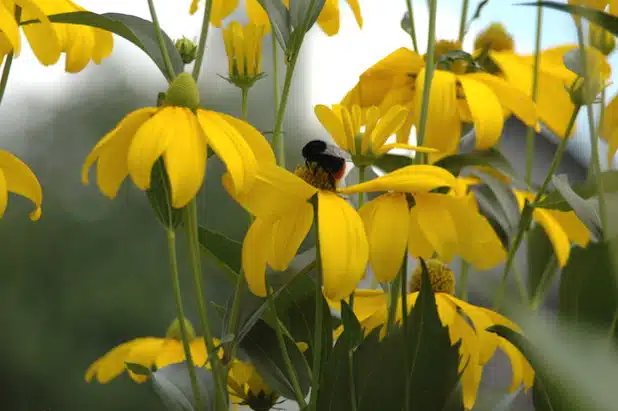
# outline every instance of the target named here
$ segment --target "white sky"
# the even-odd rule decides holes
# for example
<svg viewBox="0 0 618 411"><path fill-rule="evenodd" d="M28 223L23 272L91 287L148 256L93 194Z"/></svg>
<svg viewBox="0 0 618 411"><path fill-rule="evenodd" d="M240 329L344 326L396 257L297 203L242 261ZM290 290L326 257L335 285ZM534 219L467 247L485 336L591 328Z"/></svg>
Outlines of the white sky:
<svg viewBox="0 0 618 411"><path fill-rule="evenodd" d="M406 9L405 0L360 0L365 23L362 30L358 29L347 4L341 0L342 21L340 34L328 38L315 26L307 42L302 64L309 65L308 73L311 91L307 97L310 105L336 103L355 83L358 75L373 63L401 46L411 47L411 40L400 28L400 20ZM64 61L60 61L56 66L44 68L37 63L28 47L24 47L21 55L15 62L5 100L17 104L35 104L40 107L64 98L72 92L69 84L87 84L104 92L105 79L96 77L97 66L90 65L83 73L69 74L63 72ZM532 53L536 10L532 7L514 6L515 0L493 0L488 3L479 19L471 27L463 45L469 50L475 34L492 22L500 21L515 35L517 52ZM161 25L173 39L183 36L194 38L198 36L201 20L200 12L193 16L188 15L189 0L164 1L160 0L156 2ZM134 82L161 83L161 89L165 88L164 79L150 61L125 40L117 38L114 54L109 60L124 61L131 57L131 69L139 73ZM543 38L543 48L575 41L573 25L569 17L554 11L545 11ZM146 0L78 0L79 4L94 12L116 12L136 15L146 19L150 19ZM452 39L457 37L461 0L438 0L437 38ZM426 0L413 0L415 13L418 42L421 52L426 48L427 14ZM580 116L577 136L573 142L574 150L585 157L589 156L586 129L585 116ZM469 16L473 14L478 1L472 0ZM613 96L617 90L615 86L610 89L609 95ZM220 36L210 36L211 40L217 40ZM240 18L239 13L235 13L234 18ZM211 28L211 33L218 29Z"/></svg>

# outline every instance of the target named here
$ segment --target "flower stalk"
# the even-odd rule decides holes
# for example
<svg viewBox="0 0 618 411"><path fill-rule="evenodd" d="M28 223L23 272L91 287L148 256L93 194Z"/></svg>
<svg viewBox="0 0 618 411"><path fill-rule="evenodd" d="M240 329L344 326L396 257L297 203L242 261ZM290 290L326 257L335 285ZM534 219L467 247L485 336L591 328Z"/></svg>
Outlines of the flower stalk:
<svg viewBox="0 0 618 411"><path fill-rule="evenodd" d="M402 332L403 338L403 346L408 348L407 339L408 318L407 301L407 297L408 287L407 278L408 256L406 251L402 264L400 277L401 295ZM410 397L410 373L408 372L410 359L407 349L403 349L404 370L406 370L404 382L404 411L409 411Z"/></svg>
<svg viewBox="0 0 618 411"><path fill-rule="evenodd" d="M406 0L407 11L408 13L410 25L410 34L412 41L413 46L413 50L417 53L418 53L418 47L415 29L414 13L412 4L412 0Z"/></svg>
<svg viewBox="0 0 618 411"><path fill-rule="evenodd" d="M164 42L163 35L161 30L154 3L154 0L148 0L148 4L150 13L155 31L156 38L163 58L168 77L168 81L171 83L176 76L176 74L173 68L169 54Z"/></svg>
<svg viewBox="0 0 618 411"><path fill-rule="evenodd" d="M317 398L319 389L322 360L323 330L323 319L324 309L322 291L322 267L320 250L319 231L319 221L318 214L319 210L317 196L314 196L313 200L314 212L315 241L316 265L316 272L315 281L316 285L315 290L315 315L314 344L312 348L313 355L312 376L311 386L312 388L309 409L311 411L317 411Z"/></svg>
<svg viewBox="0 0 618 411"><path fill-rule="evenodd" d="M462 5L460 17L460 23L459 28L458 39L459 43L463 44L463 40L466 33L467 19L469 8L469 0L463 0ZM408 0L409 3L410 0Z"/></svg>
<svg viewBox="0 0 618 411"><path fill-rule="evenodd" d="M202 24L197 54L193 68L192 75L197 83L200 73L204 56L210 22L210 17L212 8L213 0L206 0L205 2L203 19Z"/></svg>
<svg viewBox="0 0 618 411"><path fill-rule="evenodd" d="M531 97L536 104L538 92L538 86L540 67L541 39L542 29L543 7L537 7L536 24L535 53L534 58ZM525 181L528 185L532 186L532 174L534 159L534 151L536 132L534 127L530 126L527 131L526 138L526 154L525 177Z"/></svg>

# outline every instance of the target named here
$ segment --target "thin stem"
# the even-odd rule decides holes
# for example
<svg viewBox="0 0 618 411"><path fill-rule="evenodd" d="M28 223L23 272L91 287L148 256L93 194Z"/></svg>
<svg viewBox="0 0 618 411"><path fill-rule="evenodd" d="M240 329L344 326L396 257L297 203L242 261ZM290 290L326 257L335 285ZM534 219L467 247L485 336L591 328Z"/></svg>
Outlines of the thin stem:
<svg viewBox="0 0 618 411"><path fill-rule="evenodd" d="M525 233L528 229L528 224L524 224L527 217L523 211L519 221L518 231L511 247L509 248L501 280L494 301L494 309L499 309L502 303L506 290L507 279L512 267L518 249L521 244ZM576 105L567 126L564 138L560 141L545 179L542 185L537 193L531 206L533 207L535 203L539 201L545 193L548 187L552 177L555 173L565 151L573 127L581 106Z"/></svg>
<svg viewBox="0 0 618 411"><path fill-rule="evenodd" d="M396 314L397 304L399 297L400 284L401 278L401 273L390 283L389 292L389 303L387 317L386 330L388 334L393 331L395 324L395 320Z"/></svg>
<svg viewBox="0 0 618 411"><path fill-rule="evenodd" d="M167 241L170 265L172 284L176 305L177 319L178 319L183 347L185 354L191 385L196 402L197 411L204 410L204 404L203 404L191 352L190 348L188 332L187 332L181 292L176 247L175 233L172 229L167 229Z"/></svg>
<svg viewBox="0 0 618 411"><path fill-rule="evenodd" d="M540 66L541 40L542 29L543 7L537 7L536 32L535 49L531 95L533 101L536 102L538 93L538 85ZM525 180L528 185L532 186L532 175L534 159L534 149L536 133L534 126L530 126L527 131L526 140L526 161Z"/></svg>
<svg viewBox="0 0 618 411"><path fill-rule="evenodd" d="M177 76L173 68L169 54L165 45L164 40L162 33L154 4L154 0L148 0L149 9L155 30L155 32L159 46L164 62L165 66L168 76L168 81L170 82Z"/></svg>
<svg viewBox="0 0 618 411"><path fill-rule="evenodd" d="M407 275L407 267L408 257L406 252L403 260L400 277L401 297L402 330L403 334L403 346L408 347L407 343L408 315L407 292L408 292ZM403 349L403 354L405 374L404 387L404 411L408 411L410 402L410 388L409 390L410 381L409 362L410 360L407 349Z"/></svg>
<svg viewBox="0 0 618 411"><path fill-rule="evenodd" d="M271 35L272 43L273 69L273 95L274 111L275 117L277 116L279 104L279 95L280 91L279 82L279 75L278 52L278 44L276 38L274 34Z"/></svg>
<svg viewBox="0 0 618 411"><path fill-rule="evenodd" d="M462 259L461 261L461 265L460 284L458 292L458 298L467 301L468 297L467 285L468 281L469 270L470 266L468 262Z"/></svg>
<svg viewBox="0 0 618 411"><path fill-rule="evenodd" d="M240 89L242 94L241 101L241 119L245 121L247 121L248 117L248 92L249 88L244 87Z"/></svg>
<svg viewBox="0 0 618 411"><path fill-rule="evenodd" d="M2 101L7 87L9 76L13 61L14 57L14 53L12 50L7 56L4 65L1 79L0 80L0 105ZM15 19L18 25L21 17L22 8L16 5L15 8Z"/></svg>
<svg viewBox="0 0 618 411"><path fill-rule="evenodd" d="M366 176L366 167L361 165L358 169L359 175L358 180L358 184L365 182ZM359 209L364 205L365 201L365 193L363 192L359 192L358 195L358 209Z"/></svg>
<svg viewBox="0 0 618 411"><path fill-rule="evenodd" d="M435 38L436 24L437 4L437 0L428 0L430 8L429 9L429 24L428 35L427 52L425 58L425 73L424 84L420 114L420 118L417 133L417 146L422 146L424 142L428 113L429 101L431 85L434 69L434 60ZM415 158L415 163L424 162L425 156L420 152Z"/></svg>
<svg viewBox="0 0 618 411"><path fill-rule="evenodd" d="M521 303L529 302L529 298L525 283L521 272L517 267L518 266L514 265L513 264L512 269L515 275L515 280L519 290Z"/></svg>
<svg viewBox="0 0 618 411"><path fill-rule="evenodd" d="M291 58L287 66L285 78L280 103L277 110L273 134L272 145L274 149L278 165L285 168L285 150L282 132L283 121L286 109L296 63L298 58L298 52L291 54Z"/></svg>
<svg viewBox="0 0 618 411"><path fill-rule="evenodd" d="M213 0L206 0L204 14L202 24L200 38L196 58L193 69L192 75L196 82L198 80L204 56L208 33L210 16L212 7Z"/></svg>
<svg viewBox="0 0 618 411"><path fill-rule="evenodd" d="M557 268L557 259L554 253L551 258L546 265L536 289L533 297L530 302L530 306L533 311L537 311L543 301L549 290L549 284L554 275Z"/></svg>
<svg viewBox="0 0 618 411"><path fill-rule="evenodd" d="M415 27L414 14L412 4L412 0L406 0L407 9L409 18L410 26L410 35L412 40L414 52L418 53L418 47L416 35L415 31Z"/></svg>
<svg viewBox="0 0 618 411"><path fill-rule="evenodd" d="M460 22L458 38L459 43L463 43L463 41L466 31L467 22L467 18L469 7L469 0L463 0L462 2L462 6L460 18Z"/></svg>
<svg viewBox="0 0 618 411"><path fill-rule="evenodd" d="M315 333L314 346L312 347L313 355L311 394L309 410L317 411L317 397L319 389L322 358L322 352L323 338L322 334L323 328L323 316L324 312L322 292L322 267L320 251L318 216L317 198L314 202L314 224L316 236L316 261L317 265L315 295Z"/></svg>
<svg viewBox="0 0 618 411"><path fill-rule="evenodd" d="M212 368L215 384L215 388L217 399L217 409L223 410L227 409L227 385L225 381L221 361L214 347L212 330L210 324L206 304L205 305L206 298L203 284L199 243L197 229L197 210L195 198L189 202L189 204L183 209L185 220L185 227L189 248L193 277L194 288L196 296L203 338L208 351L208 355Z"/></svg>
<svg viewBox="0 0 618 411"><path fill-rule="evenodd" d="M287 373L292 383L294 393L301 410L306 408L307 406L306 402L301 390L299 380L290 358L285 341L283 333L275 305L271 287L267 285L267 302L270 310L274 316L275 324L275 330L280 349L283 357Z"/></svg>

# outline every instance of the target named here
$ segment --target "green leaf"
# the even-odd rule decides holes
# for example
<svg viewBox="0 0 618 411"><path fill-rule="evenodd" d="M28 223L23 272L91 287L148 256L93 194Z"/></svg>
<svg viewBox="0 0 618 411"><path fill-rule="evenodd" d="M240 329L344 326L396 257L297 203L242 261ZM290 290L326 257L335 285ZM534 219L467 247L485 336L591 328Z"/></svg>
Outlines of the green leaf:
<svg viewBox="0 0 618 411"><path fill-rule="evenodd" d="M220 233L203 226L198 226L198 236L199 242L205 254L224 270L232 283L235 283L238 276L241 270L241 266L242 244Z"/></svg>
<svg viewBox="0 0 618 411"><path fill-rule="evenodd" d="M527 240L527 262L528 270L527 277L528 295L532 297L539 295L545 295L550 286L558 268L557 261L551 241L540 224L535 224L532 229L528 231ZM543 277L548 280L542 281Z"/></svg>
<svg viewBox="0 0 618 411"><path fill-rule="evenodd" d="M138 375L143 376L150 377L152 373L151 369L140 364L129 362L125 362L126 367L132 372Z"/></svg>
<svg viewBox="0 0 618 411"><path fill-rule="evenodd" d="M504 396L504 397L493 409L493 411L512 411L515 401L519 395L522 391L521 386L520 388Z"/></svg>
<svg viewBox="0 0 618 411"><path fill-rule="evenodd" d="M510 235L517 231L520 219L520 213L518 201L514 193L509 185L486 173L475 171L474 174L481 178L481 179L491 191L495 198L504 218L505 228L506 233Z"/></svg>
<svg viewBox="0 0 618 411"><path fill-rule="evenodd" d="M185 362L167 365L152 374L151 382L155 390L162 400L168 410L173 411L197 411L197 409L187 366ZM215 399L214 382L211 372L205 368L201 367L195 367L201 399L206 411L215 410L214 397Z"/></svg>
<svg viewBox="0 0 618 411"><path fill-rule="evenodd" d="M292 27L297 28L301 26L308 17L308 22L307 31L310 30L317 19L325 4L325 0L290 0L290 19ZM313 8L310 10L310 6Z"/></svg>
<svg viewBox="0 0 618 411"><path fill-rule="evenodd" d="M546 194L543 199L536 203L535 202L535 207L555 209L563 211L569 211L573 209L557 189ZM576 183L572 185L572 190L581 197L587 199L597 195L597 191L596 178L593 177L582 183ZM609 170L601 173L601 180L604 193L611 193L618 192L618 170Z"/></svg>
<svg viewBox="0 0 618 411"><path fill-rule="evenodd" d="M456 176L460 174L463 168L468 167L490 167L502 173L507 177L521 183L521 179L512 167L510 163L498 149L493 148L485 151L475 151L468 153L451 155L441 159L434 164L435 165L446 169Z"/></svg>
<svg viewBox="0 0 618 411"><path fill-rule="evenodd" d="M158 159L151 171L151 187L146 191L146 195L151 206L157 218L163 226L169 229L175 229L181 225L182 221L182 209L173 208L171 204L170 195L171 189L168 177L162 159Z"/></svg>
<svg viewBox="0 0 618 411"><path fill-rule="evenodd" d="M275 331L264 322L260 320L252 327L240 344L240 346L249 357L261 377L268 386L288 399L295 399L293 386L287 372ZM303 396L308 394L310 385L310 378L307 364L301 351L294 342L284 335L285 343L292 365L295 370Z"/></svg>
<svg viewBox="0 0 618 411"><path fill-rule="evenodd" d="M384 154L376 159L376 160L372 165L386 172L391 172L403 167L408 166L413 164L413 159L409 157L401 155L391 154Z"/></svg>
<svg viewBox="0 0 618 411"><path fill-rule="evenodd" d="M412 33L412 23L411 21L409 12L405 12L400 22L400 28L409 35L413 34Z"/></svg>
<svg viewBox="0 0 618 411"><path fill-rule="evenodd" d="M594 23L602 27L613 34L618 36L618 18L612 15L592 8L550 1L541 1L533 3L519 3L519 5L530 6L539 6L561 11L577 16L585 18Z"/></svg>
<svg viewBox="0 0 618 411"><path fill-rule="evenodd" d="M281 0L258 0L258 1L267 14L269 18L273 32L278 42L283 50L287 50L291 34L291 18L290 13Z"/></svg>
<svg viewBox="0 0 618 411"><path fill-rule="evenodd" d="M478 205L480 213L487 218L489 222L501 241L505 248L509 247L511 238L514 233L509 229L510 225L507 220L495 196L489 187L485 185L471 186L471 190L474 194L474 197Z"/></svg>
<svg viewBox="0 0 618 411"><path fill-rule="evenodd" d="M342 324L344 328L343 333L340 338L344 339L346 344L350 348L354 348L359 345L362 340L363 335L362 331L361 326L351 307L346 301L342 300L341 303L341 314Z"/></svg>
<svg viewBox="0 0 618 411"><path fill-rule="evenodd" d="M140 18L135 16L117 13L110 13L98 14L86 11L81 11L77 12L56 14L48 16L50 21L58 23L76 24L99 28L121 36L141 49L148 55L157 66L166 78L171 81L168 76L164 61L152 22ZM175 73L177 74L183 71L184 64L170 37L162 30L164 42Z"/></svg>

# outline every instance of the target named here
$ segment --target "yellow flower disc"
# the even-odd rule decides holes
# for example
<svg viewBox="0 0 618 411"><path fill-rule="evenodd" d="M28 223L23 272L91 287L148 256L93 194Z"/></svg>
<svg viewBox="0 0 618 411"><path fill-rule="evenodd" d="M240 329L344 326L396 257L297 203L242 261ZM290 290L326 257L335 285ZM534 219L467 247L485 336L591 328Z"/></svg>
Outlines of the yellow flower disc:
<svg viewBox="0 0 618 411"><path fill-rule="evenodd" d="M514 42L512 36L507 32L505 27L500 23L493 23L486 29L477 35L474 44L474 50L485 49L499 51L510 51L514 50Z"/></svg>
<svg viewBox="0 0 618 411"><path fill-rule="evenodd" d="M431 281L432 290L436 293L446 293L454 295L455 291L455 278L452 270L447 266L438 260L433 259L425 261L429 272L429 276ZM422 275L422 267L419 263L415 270L410 281L410 292L416 292L420 291Z"/></svg>

